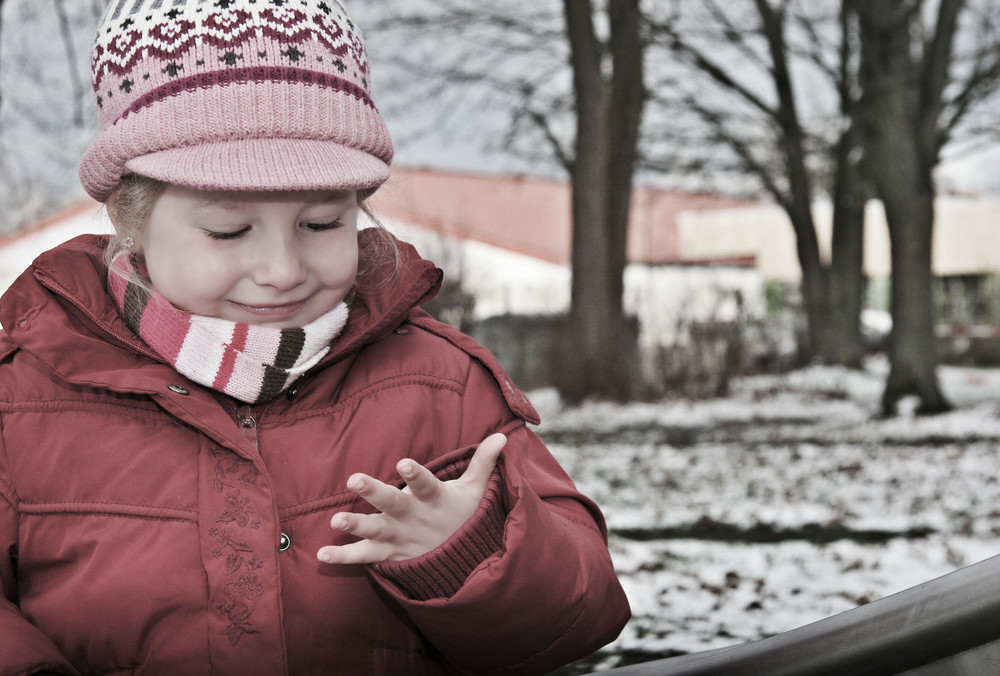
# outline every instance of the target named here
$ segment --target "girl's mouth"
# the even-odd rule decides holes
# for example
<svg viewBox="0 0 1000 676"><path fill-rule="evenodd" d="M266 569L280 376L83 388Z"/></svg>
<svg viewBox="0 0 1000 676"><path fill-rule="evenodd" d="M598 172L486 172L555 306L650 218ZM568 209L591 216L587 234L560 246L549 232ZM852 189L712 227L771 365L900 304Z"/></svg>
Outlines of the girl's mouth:
<svg viewBox="0 0 1000 676"><path fill-rule="evenodd" d="M234 302L236 306L249 313L261 317L283 317L293 315L303 308L305 301L297 301L299 302L277 305L250 305Z"/></svg>

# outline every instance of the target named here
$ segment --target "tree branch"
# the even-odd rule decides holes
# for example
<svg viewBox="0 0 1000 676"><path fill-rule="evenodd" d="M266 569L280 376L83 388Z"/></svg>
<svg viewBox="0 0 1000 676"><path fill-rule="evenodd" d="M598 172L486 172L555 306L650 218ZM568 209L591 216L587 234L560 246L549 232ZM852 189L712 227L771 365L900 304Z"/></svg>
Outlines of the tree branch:
<svg viewBox="0 0 1000 676"><path fill-rule="evenodd" d="M728 13L724 11L716 0L705 0L705 4L711 17L721 26L721 37L725 43L734 47L743 55L747 62L751 63L766 71L770 70L769 64L763 59L761 54L752 48L747 41L747 36L756 34L756 31L748 30L746 26L738 26L734 25ZM732 2L727 6L732 7Z"/></svg>
<svg viewBox="0 0 1000 676"><path fill-rule="evenodd" d="M788 210L791 203L791 199L787 192L782 190L766 165L755 157L749 141L738 136L729 130L723 116L716 112L705 108L692 97L686 97L685 105L698 114L701 119L713 130L715 138L730 147L743 163L746 169L759 179L767 192L784 208Z"/></svg>
<svg viewBox="0 0 1000 676"><path fill-rule="evenodd" d="M928 161L937 156L944 140L944 134L938 132L944 101L943 92L947 83L951 63L954 38L958 22L958 16L964 4L963 0L940 0L936 27L920 68L921 75L919 115L919 129L922 152Z"/></svg>
<svg viewBox="0 0 1000 676"><path fill-rule="evenodd" d="M721 66L681 38L678 32L674 31L672 27L660 24L654 28L654 33L667 39L666 47L675 53L687 58L694 67L705 74L718 84L737 94L746 101L769 117L777 118L777 111L749 89L738 82Z"/></svg>

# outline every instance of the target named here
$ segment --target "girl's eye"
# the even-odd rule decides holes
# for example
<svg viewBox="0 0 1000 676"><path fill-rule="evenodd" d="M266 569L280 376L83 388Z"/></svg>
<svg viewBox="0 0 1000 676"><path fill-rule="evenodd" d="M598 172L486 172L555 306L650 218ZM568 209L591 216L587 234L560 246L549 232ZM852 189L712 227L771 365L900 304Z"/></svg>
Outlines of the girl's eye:
<svg viewBox="0 0 1000 676"><path fill-rule="evenodd" d="M232 231L221 231L205 230L206 234L211 238L215 240L233 240L241 237L250 231L250 226L246 226L238 230Z"/></svg>
<svg viewBox="0 0 1000 676"><path fill-rule="evenodd" d="M313 232L321 232L335 229L343 226L343 223L339 218L329 223L302 223L301 226Z"/></svg>
<svg viewBox="0 0 1000 676"><path fill-rule="evenodd" d="M248 225L239 230L230 232L228 231L222 232L206 230L207 235L213 239L218 240L232 240L240 237L249 232L250 228Z"/></svg>

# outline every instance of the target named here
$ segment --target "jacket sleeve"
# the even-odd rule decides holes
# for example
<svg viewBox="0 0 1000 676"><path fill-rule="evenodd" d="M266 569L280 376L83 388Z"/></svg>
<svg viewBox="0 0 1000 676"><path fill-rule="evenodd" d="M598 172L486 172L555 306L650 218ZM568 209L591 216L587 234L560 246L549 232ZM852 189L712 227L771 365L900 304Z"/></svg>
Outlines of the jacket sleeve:
<svg viewBox="0 0 1000 676"><path fill-rule="evenodd" d="M578 491L536 434L511 414L497 385L486 370L474 365L462 401L465 438L481 439L498 430L507 433L508 441L499 466L475 516L445 544L419 559L376 565L376 579L402 606L455 672L482 674L542 673L586 655L615 639L631 615L628 604L613 567L607 546L605 522L597 506Z"/></svg>
<svg viewBox="0 0 1000 676"><path fill-rule="evenodd" d="M18 547L19 519L17 498L9 480L6 451L2 435L3 421L0 417L0 638L0 676L16 676L49 672L71 674L77 673L60 653L52 641L22 615L17 604L18 594L15 570Z"/></svg>

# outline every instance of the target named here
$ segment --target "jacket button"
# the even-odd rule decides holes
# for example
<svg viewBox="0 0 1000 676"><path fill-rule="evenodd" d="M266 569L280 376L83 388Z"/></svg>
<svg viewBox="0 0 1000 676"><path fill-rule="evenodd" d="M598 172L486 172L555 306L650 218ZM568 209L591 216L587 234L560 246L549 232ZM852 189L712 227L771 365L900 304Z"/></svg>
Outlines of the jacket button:
<svg viewBox="0 0 1000 676"><path fill-rule="evenodd" d="M279 540L279 551L286 551L291 545L291 540L289 536L285 533L281 533Z"/></svg>
<svg viewBox="0 0 1000 676"><path fill-rule="evenodd" d="M172 384L168 385L168 389L172 392L182 395L189 395L189 390L185 387L178 385Z"/></svg>
<svg viewBox="0 0 1000 676"><path fill-rule="evenodd" d="M287 389L285 394L287 399L292 400L297 396L298 392L298 388L293 385Z"/></svg>

